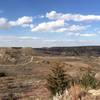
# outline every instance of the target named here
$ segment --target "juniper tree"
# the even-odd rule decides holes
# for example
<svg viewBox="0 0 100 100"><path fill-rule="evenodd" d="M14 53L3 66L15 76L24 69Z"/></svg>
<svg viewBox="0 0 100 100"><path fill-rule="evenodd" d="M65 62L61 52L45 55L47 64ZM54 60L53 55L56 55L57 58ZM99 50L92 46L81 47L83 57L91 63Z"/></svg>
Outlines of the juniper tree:
<svg viewBox="0 0 100 100"><path fill-rule="evenodd" d="M56 66L51 68L51 73L49 73L47 78L48 86L49 89L53 95L56 95L56 92L58 95L62 95L64 91L69 85L69 78L68 80L66 72L64 68L65 67L58 65L60 64L56 64Z"/></svg>

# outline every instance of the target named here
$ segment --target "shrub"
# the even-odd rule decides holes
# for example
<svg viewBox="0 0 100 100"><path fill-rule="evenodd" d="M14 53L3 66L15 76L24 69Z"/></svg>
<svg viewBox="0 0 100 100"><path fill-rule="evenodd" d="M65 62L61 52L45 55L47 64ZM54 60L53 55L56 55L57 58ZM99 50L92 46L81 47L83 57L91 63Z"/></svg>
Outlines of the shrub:
<svg viewBox="0 0 100 100"><path fill-rule="evenodd" d="M2 97L2 99L0 99L1 100L17 100L17 98L15 96L13 92L9 92L8 94Z"/></svg>
<svg viewBox="0 0 100 100"><path fill-rule="evenodd" d="M88 88L92 88L92 89L96 88L97 82L93 74L90 74L92 73L88 71L87 73L83 75L81 81L80 82L82 86L86 89Z"/></svg>
<svg viewBox="0 0 100 100"><path fill-rule="evenodd" d="M2 72L0 72L0 77L6 77L7 76L6 73Z"/></svg>

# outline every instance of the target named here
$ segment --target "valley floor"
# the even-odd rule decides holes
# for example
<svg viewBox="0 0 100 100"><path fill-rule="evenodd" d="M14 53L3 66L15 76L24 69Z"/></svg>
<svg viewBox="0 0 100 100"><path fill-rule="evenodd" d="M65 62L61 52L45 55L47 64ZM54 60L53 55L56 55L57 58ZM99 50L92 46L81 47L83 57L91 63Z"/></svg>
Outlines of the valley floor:
<svg viewBox="0 0 100 100"><path fill-rule="evenodd" d="M46 87L46 78L49 72L51 67L56 65L54 64L57 63L58 63L64 66L66 70L66 73L75 78L78 78L89 69L90 69L95 73L99 73L100 71L100 57L89 57L69 56L65 57L61 56L33 56L30 61L30 63L27 63L22 65L18 64L14 65L6 65L0 64L0 74L4 73L0 77L0 96L1 100L5 99L4 100L8 98L8 96L12 94L14 96L19 100L35 100L36 97L37 98L41 98L41 100L48 100L49 97L50 99L50 93ZM32 99L33 97L34 99Z"/></svg>

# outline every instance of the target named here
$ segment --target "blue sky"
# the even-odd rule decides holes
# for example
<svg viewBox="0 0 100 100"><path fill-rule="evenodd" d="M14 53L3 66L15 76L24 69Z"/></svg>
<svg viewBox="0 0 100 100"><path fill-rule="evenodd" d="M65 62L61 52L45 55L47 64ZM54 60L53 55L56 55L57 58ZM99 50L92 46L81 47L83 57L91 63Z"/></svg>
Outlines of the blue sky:
<svg viewBox="0 0 100 100"><path fill-rule="evenodd" d="M0 46L3 47L16 46L35 47L42 47L61 46L73 46L92 45L99 45L100 43L100 0L0 0Z"/></svg>

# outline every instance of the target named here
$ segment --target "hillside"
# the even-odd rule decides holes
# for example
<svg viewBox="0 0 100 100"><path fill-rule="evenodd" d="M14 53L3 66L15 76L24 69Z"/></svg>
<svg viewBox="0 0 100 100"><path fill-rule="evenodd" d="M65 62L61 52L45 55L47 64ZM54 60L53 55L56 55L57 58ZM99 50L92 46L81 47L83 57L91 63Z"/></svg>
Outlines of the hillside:
<svg viewBox="0 0 100 100"><path fill-rule="evenodd" d="M100 59L99 55L100 51L100 47L62 47L44 48L17 48L15 47L11 48L0 48L0 100L9 100L8 98L10 94L13 94L14 97L18 99L16 100L38 100L33 98L42 98L39 100L50 100L48 99L51 95L46 86L47 84L46 80L47 76L50 71L51 67L55 66L55 63L57 63L64 66L66 70L66 74L70 75L72 78L79 79L88 69L92 71L95 74L99 75L99 77L97 77L98 81L100 79ZM80 53L75 53L78 52ZM100 99L96 99L99 100L100 100Z"/></svg>

